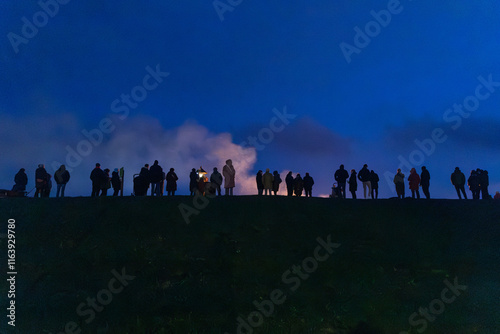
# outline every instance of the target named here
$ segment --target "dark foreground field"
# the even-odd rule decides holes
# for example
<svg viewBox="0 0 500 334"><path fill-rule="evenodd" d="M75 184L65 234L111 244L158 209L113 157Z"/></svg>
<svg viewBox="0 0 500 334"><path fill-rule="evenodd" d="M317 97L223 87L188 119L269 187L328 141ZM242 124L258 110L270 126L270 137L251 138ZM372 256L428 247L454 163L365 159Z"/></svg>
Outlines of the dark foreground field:
<svg viewBox="0 0 500 334"><path fill-rule="evenodd" d="M193 208L192 197L134 198L1 199L0 203L1 333L356 333L500 333L500 203L493 201L422 200L336 201L328 199L235 197L210 199L208 203L198 203L199 211L186 225L178 207L181 203ZM7 325L7 222L9 218L16 219L16 327Z"/></svg>

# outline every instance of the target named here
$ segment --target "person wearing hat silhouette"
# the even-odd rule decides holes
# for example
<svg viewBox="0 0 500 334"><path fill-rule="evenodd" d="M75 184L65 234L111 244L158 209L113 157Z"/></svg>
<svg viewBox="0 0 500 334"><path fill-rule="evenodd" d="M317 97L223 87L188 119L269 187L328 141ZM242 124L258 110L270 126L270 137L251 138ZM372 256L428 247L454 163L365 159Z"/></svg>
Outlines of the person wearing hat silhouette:
<svg viewBox="0 0 500 334"><path fill-rule="evenodd" d="M459 199L462 199L460 192L462 192L464 199L468 199L465 190L465 180L466 182L465 175L460 171L459 167L456 167L454 172L451 175L451 182L455 187Z"/></svg>

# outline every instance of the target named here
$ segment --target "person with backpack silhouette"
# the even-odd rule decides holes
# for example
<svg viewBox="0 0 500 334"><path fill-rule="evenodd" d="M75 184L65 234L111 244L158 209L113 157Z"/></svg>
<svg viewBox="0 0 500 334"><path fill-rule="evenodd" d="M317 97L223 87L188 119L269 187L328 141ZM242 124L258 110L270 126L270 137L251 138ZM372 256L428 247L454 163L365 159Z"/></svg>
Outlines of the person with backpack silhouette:
<svg viewBox="0 0 500 334"><path fill-rule="evenodd" d="M465 190L465 175L460 171L459 167L456 167L454 172L451 175L451 182L453 186L454 184L459 199L462 199L460 192L462 192L464 199L468 199Z"/></svg>
<svg viewBox="0 0 500 334"><path fill-rule="evenodd" d="M273 174L273 189L274 195L278 195L277 194L279 190L280 182L281 184L282 180L278 171L274 171Z"/></svg>
<svg viewBox="0 0 500 334"><path fill-rule="evenodd" d="M429 187L430 185L430 174L428 170L427 170L425 166L422 166L421 169L420 182L422 189L423 192L426 197L426 199L430 199Z"/></svg>
<svg viewBox="0 0 500 334"><path fill-rule="evenodd" d="M314 181L307 171L303 179L304 184L305 196L308 197L312 197L312 188L314 184Z"/></svg>
<svg viewBox="0 0 500 334"><path fill-rule="evenodd" d="M371 190L371 198L374 199L378 199L378 186L379 178L378 174L373 171L375 170L371 170L370 176Z"/></svg>
<svg viewBox="0 0 500 334"><path fill-rule="evenodd" d="M289 171L286 176L285 181L287 189L287 196L293 196L294 188L294 179L292 175L292 171Z"/></svg>
<svg viewBox="0 0 500 334"><path fill-rule="evenodd" d="M357 183L356 174L357 176L357 174L354 168L351 171L351 175L348 182L349 184L349 191L351 192L352 198L352 199L356 199Z"/></svg>
<svg viewBox="0 0 500 334"><path fill-rule="evenodd" d="M64 197L65 189L67 183L70 179L70 173L66 170L65 165L61 165L59 169L55 172L54 177L55 180L57 185L56 198L60 195L62 196L60 197Z"/></svg>
<svg viewBox="0 0 500 334"><path fill-rule="evenodd" d="M340 197L345 199L346 197L346 182L349 177L349 176L348 172L344 169L344 165L342 164L336 172L335 171L334 177L337 182L338 188L341 195Z"/></svg>

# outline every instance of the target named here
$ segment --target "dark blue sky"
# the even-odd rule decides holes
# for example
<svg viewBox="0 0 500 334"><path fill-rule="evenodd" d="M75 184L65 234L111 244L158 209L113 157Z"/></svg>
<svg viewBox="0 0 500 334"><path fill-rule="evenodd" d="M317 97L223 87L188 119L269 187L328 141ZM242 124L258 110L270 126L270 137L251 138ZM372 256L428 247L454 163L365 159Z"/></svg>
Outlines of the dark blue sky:
<svg viewBox="0 0 500 334"><path fill-rule="evenodd" d="M315 195L330 193L333 173L341 162L358 171L366 162L381 175L381 196L393 196L392 189L382 175L394 172L403 157L418 168L424 163L431 172L431 194L440 197L454 197L449 177L455 166L461 166L466 174L478 167L489 169L493 192L500 189L499 128L500 87L494 84L500 80L499 54L500 4L494 1L387 1L273 1L245 1L219 16L211 1L193 3L155 1L145 4L134 1L70 1L45 21L38 1L5 1L0 2L0 136L1 142L0 187L10 189L14 173L21 167L27 168L31 189L34 185L33 174L37 164L67 163L67 147L75 148L85 137L81 131L96 129L103 118L111 117L114 128L73 169L73 178L68 187L68 194L83 195L89 193L88 175L96 160L110 168L125 166L130 178L145 163L158 159L165 168L175 167L181 179L181 193L191 167L221 167L225 157L240 161L241 193L247 192L252 182L247 178L260 169L311 173L316 180ZM111 103L144 82L148 67L170 73L122 120L113 113ZM236 146L270 126L274 109L281 110L297 116L256 153ZM443 129L446 140L437 144L430 154L419 155L415 140L425 141L437 127ZM343 42L355 47L355 26L368 31L370 42L351 55L348 63L340 46ZM457 119L458 113L446 113L448 109L476 94L476 87L490 80L490 86L480 89L483 99L467 99L469 103L480 101ZM15 34L23 39L23 16L33 23L34 15L40 26L36 35L17 45L11 42ZM384 27L374 23L374 11L387 21ZM389 23L386 16L388 7L393 11Z"/></svg>

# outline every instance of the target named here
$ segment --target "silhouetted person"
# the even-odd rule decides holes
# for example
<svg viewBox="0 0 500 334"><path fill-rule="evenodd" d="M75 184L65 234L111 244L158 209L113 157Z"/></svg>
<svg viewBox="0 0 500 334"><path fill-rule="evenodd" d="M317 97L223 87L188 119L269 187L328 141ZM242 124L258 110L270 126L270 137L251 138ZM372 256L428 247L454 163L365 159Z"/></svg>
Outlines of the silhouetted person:
<svg viewBox="0 0 500 334"><path fill-rule="evenodd" d="M500 200L500 192L498 191L497 190L493 198L493 199L498 200Z"/></svg>
<svg viewBox="0 0 500 334"><path fill-rule="evenodd" d="M259 170L256 175L256 182L258 193L259 196L263 194L264 187L263 180L263 174L262 170Z"/></svg>
<svg viewBox="0 0 500 334"><path fill-rule="evenodd" d="M190 180L189 187L191 196L195 195L196 192L198 187L198 175L195 168L193 168L189 176Z"/></svg>
<svg viewBox="0 0 500 334"><path fill-rule="evenodd" d="M170 169L166 176L166 189L168 196L174 196L177 189L177 182L178 178L175 172L174 173L174 168L170 168Z"/></svg>
<svg viewBox="0 0 500 334"><path fill-rule="evenodd" d="M478 169L478 176L479 186L481 193L481 198L484 199L489 199L490 197L488 190L489 182L489 178L488 173L486 170L482 170Z"/></svg>
<svg viewBox="0 0 500 334"><path fill-rule="evenodd" d="M57 186L56 199L60 194L62 198L63 196L64 198L65 188L67 183L70 179L70 173L66 170L65 165L61 165L59 169L55 172L54 176L54 180L56 181Z"/></svg>
<svg viewBox="0 0 500 334"><path fill-rule="evenodd" d="M273 174L273 189L274 195L277 195L277 193L279 190L280 182L281 184L282 180L278 171L274 171Z"/></svg>
<svg viewBox="0 0 500 334"><path fill-rule="evenodd" d="M149 179L147 179L144 173L139 173L139 175L135 177L133 181L134 185L134 192L135 196L145 196L147 195L147 191L149 187Z"/></svg>
<svg viewBox="0 0 500 334"><path fill-rule="evenodd" d="M199 193L200 194L204 196L206 192L206 190L211 190L206 188L209 188L207 187L208 179L205 174L199 174L198 183L197 189ZM200 165L200 167L200 172L202 169Z"/></svg>
<svg viewBox="0 0 500 334"><path fill-rule="evenodd" d="M287 189L287 196L293 196L294 188L294 179L292 175L292 171L289 171L285 179L285 181Z"/></svg>
<svg viewBox="0 0 500 334"><path fill-rule="evenodd" d="M113 188L114 192L113 191L113 196L118 196L119 192L121 189L121 180L119 175L119 171L116 167L112 173L111 180L111 184Z"/></svg>
<svg viewBox="0 0 500 334"><path fill-rule="evenodd" d="M218 171L216 167L214 167L213 170L213 172L210 177L210 181L215 192L216 189L218 196L221 196L221 187L223 182L223 178L221 173L219 172Z"/></svg>
<svg viewBox="0 0 500 334"><path fill-rule="evenodd" d="M298 172L294 180L294 189L295 195L299 197L302 196L303 188L304 190L304 185L303 180L299 173Z"/></svg>
<svg viewBox="0 0 500 334"><path fill-rule="evenodd" d="M46 187L47 184L48 174L45 168L44 164L39 164L38 167L35 172L36 190L34 197L44 197L44 191Z"/></svg>
<svg viewBox="0 0 500 334"><path fill-rule="evenodd" d="M101 186L101 195L99 195L104 197L107 196L107 192L111 187L111 178L109 174L110 170L107 168L103 171L105 176L103 182Z"/></svg>
<svg viewBox="0 0 500 334"><path fill-rule="evenodd" d="M464 199L468 199L467 198L465 190L465 175L460 171L459 167L456 167L454 172L451 175L451 182L455 187L459 199L462 199L460 192L460 191L463 193Z"/></svg>
<svg viewBox="0 0 500 334"><path fill-rule="evenodd" d="M100 167L100 163L96 163L95 167L92 171L90 175L90 178L92 182L92 190L91 197L95 197L99 196L101 189L102 185L104 182L106 177L103 171Z"/></svg>
<svg viewBox="0 0 500 334"><path fill-rule="evenodd" d="M374 199L378 199L378 187L379 177L372 169L370 174L371 192L371 198Z"/></svg>
<svg viewBox="0 0 500 334"><path fill-rule="evenodd" d="M357 184L357 180L356 176L357 174L355 170L353 169L352 168L351 173L348 183L349 183L349 191L351 192L352 198L352 199L356 199Z"/></svg>
<svg viewBox="0 0 500 334"><path fill-rule="evenodd" d="M422 166L421 168L420 183L422 190L424 194L427 199L430 199L429 187L430 185L430 174L428 170L427 170L425 166Z"/></svg>
<svg viewBox="0 0 500 334"><path fill-rule="evenodd" d="M398 167L397 172L393 180L393 181L395 185L396 191L398 198L404 199L405 197L405 193L404 180L405 176L401 171Z"/></svg>
<svg viewBox="0 0 500 334"><path fill-rule="evenodd" d="M480 198L480 194L479 181L478 175L476 170L472 170L470 175L468 179L468 185L470 190L472 194L472 199L476 200Z"/></svg>
<svg viewBox="0 0 500 334"><path fill-rule="evenodd" d="M161 196L162 194L162 188L161 184L163 179L163 170L161 166L159 164L158 160L155 160L153 164L150 168L149 170L149 174L151 186L151 196Z"/></svg>
<svg viewBox="0 0 500 334"><path fill-rule="evenodd" d="M358 179L362 182L363 186L364 194L364 199L368 198L367 197L367 192L369 197L371 191L370 172L366 163L363 167L359 172L358 175Z"/></svg>
<svg viewBox="0 0 500 334"><path fill-rule="evenodd" d="M336 180L338 185L339 191L342 195L340 197L345 199L346 197L346 182L349 177L349 176L348 172L344 169L343 163L335 173L334 175L335 179Z"/></svg>
<svg viewBox="0 0 500 334"><path fill-rule="evenodd" d="M16 174L14 178L14 183L15 183L12 189L12 191L17 192L25 192L28 181L28 178L23 167Z"/></svg>
<svg viewBox="0 0 500 334"><path fill-rule="evenodd" d="M310 173L306 173L303 179L305 194L306 197L312 197L312 188L314 184L314 180L313 179L309 174Z"/></svg>
<svg viewBox="0 0 500 334"><path fill-rule="evenodd" d="M232 161L233 160L230 159L226 160L226 164L223 168L224 184L225 191L225 195L233 195L233 189L235 186L235 170L233 166Z"/></svg>
<svg viewBox="0 0 500 334"><path fill-rule="evenodd" d="M146 192L145 196L146 194L147 196L147 191L149 188L151 181L151 177L149 168L149 164L145 164L144 167L141 168L140 175L143 179L143 181L147 183Z"/></svg>
<svg viewBox="0 0 500 334"><path fill-rule="evenodd" d="M271 169L267 168L265 173L263 174L262 179L263 184L264 188L264 195L271 195L272 190L273 186L273 180L274 180L273 176L270 172L270 170Z"/></svg>
<svg viewBox="0 0 500 334"><path fill-rule="evenodd" d="M47 174L46 184L45 186L42 193L42 197L50 197L50 193L52 188L52 175L48 173Z"/></svg>
<svg viewBox="0 0 500 334"><path fill-rule="evenodd" d="M419 188L420 182L421 180L414 167L410 170L410 174L408 178L409 186L410 191L411 189L412 194L412 198L415 198L415 194L417 199L420 199Z"/></svg>

